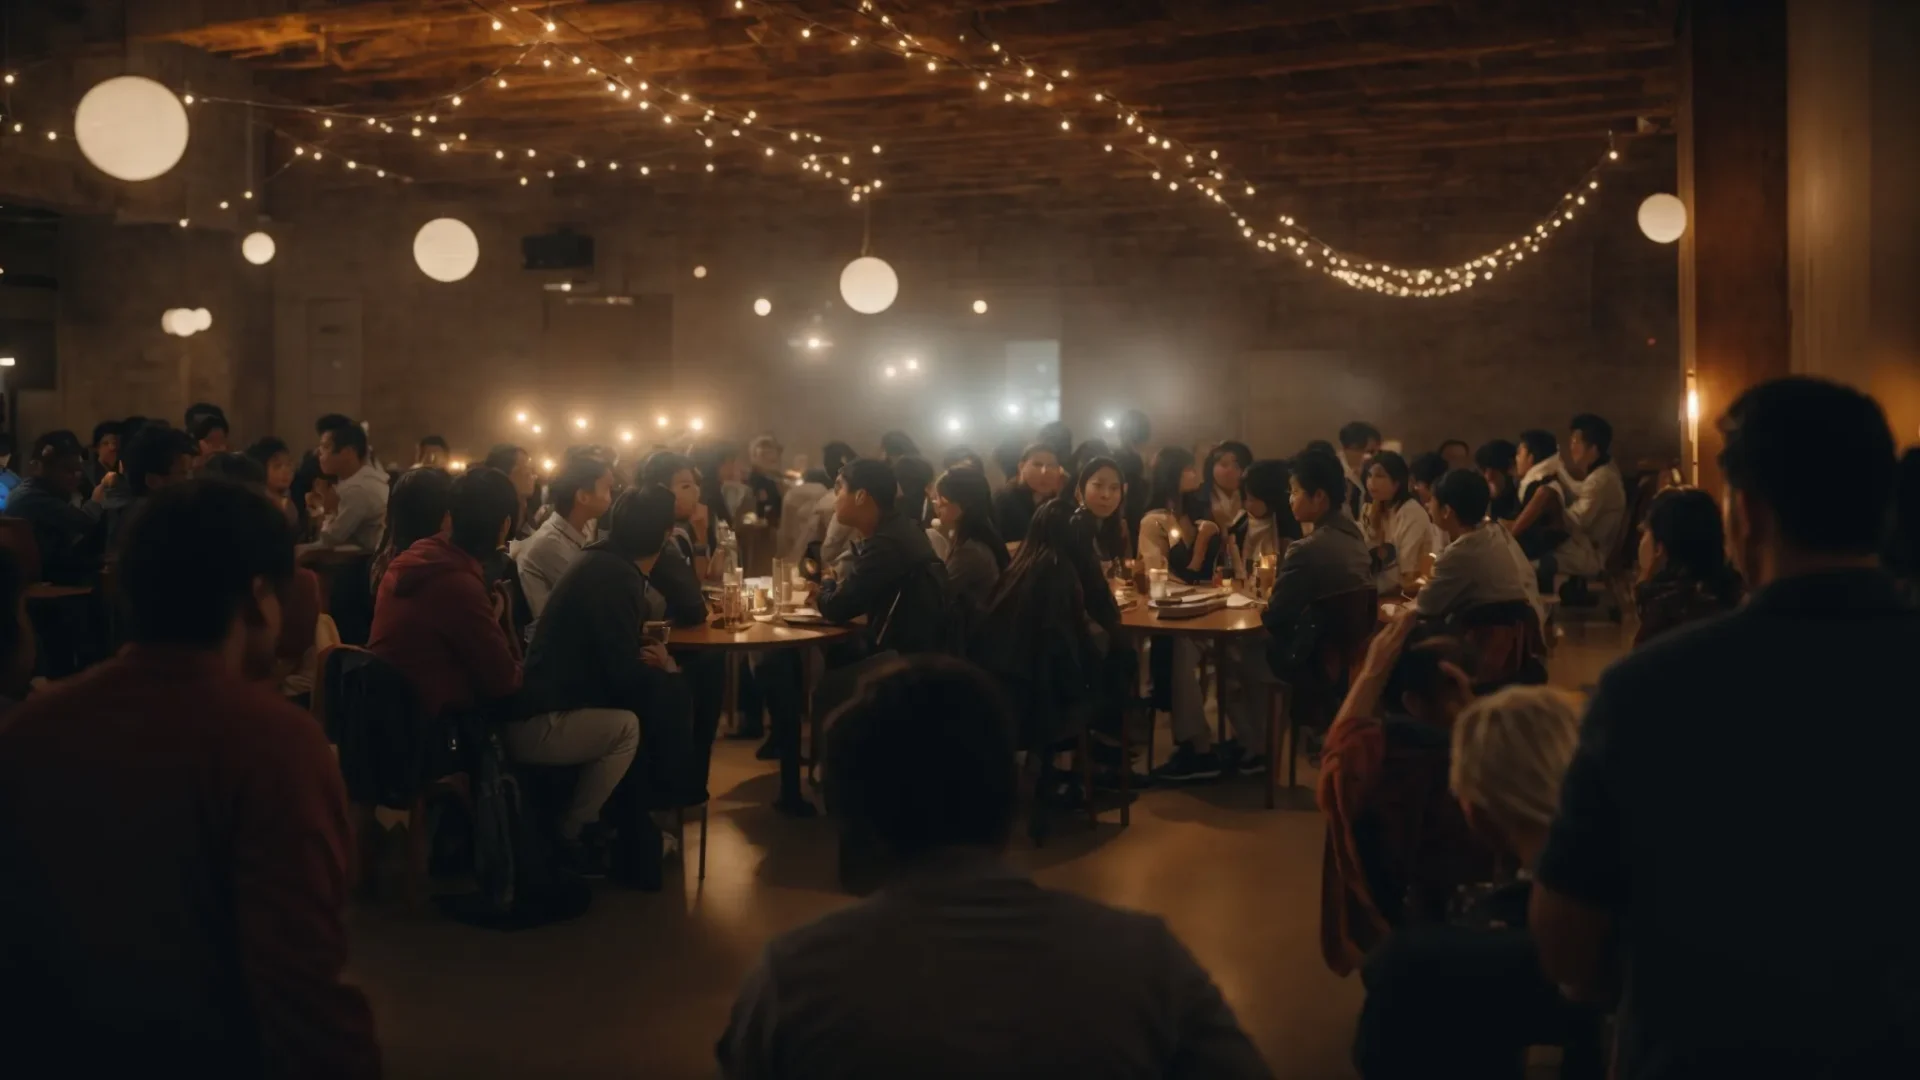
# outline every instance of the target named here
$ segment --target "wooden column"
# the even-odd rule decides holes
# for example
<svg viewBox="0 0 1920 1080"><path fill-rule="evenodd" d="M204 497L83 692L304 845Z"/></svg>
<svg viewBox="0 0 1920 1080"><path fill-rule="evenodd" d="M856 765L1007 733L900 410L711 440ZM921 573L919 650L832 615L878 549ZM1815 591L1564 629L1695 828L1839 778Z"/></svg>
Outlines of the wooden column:
<svg viewBox="0 0 1920 1080"><path fill-rule="evenodd" d="M1689 225L1680 247L1681 392L1676 396L1686 432L1685 372L1693 371L1699 397L1698 452L1700 485L1717 491L1720 441L1714 422L1727 405L1751 385L1789 373L1791 351L1788 300L1787 174L1787 0L1694 0L1681 29L1682 84L1678 131L1679 195L1689 209Z"/></svg>

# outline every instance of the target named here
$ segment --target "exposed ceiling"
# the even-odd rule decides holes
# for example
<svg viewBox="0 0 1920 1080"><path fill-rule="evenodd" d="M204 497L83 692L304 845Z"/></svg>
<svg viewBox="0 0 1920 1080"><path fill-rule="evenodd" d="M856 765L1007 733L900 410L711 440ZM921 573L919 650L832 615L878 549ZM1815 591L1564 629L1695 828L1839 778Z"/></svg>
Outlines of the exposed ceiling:
<svg viewBox="0 0 1920 1080"><path fill-rule="evenodd" d="M1176 208L1149 175L1258 189L1276 210L1411 217L1440 199L1491 214L1538 213L1605 150L1607 135L1662 129L1674 114L1677 82L1672 0L957 0L555 0L551 4L464 0L310 4L299 14L217 23L160 36L246 63L284 101L388 118L395 131L294 113L276 122L320 145L421 178L512 184L530 169L527 147L549 168L588 159L696 179L707 171L798 176L794 150L814 153L854 189L880 178L887 196L1045 196L1051 202L1121 211ZM416 107L438 115L420 139L408 137ZM1141 126L1131 129L1098 93L1124 101ZM1175 151L1146 146L1141 130L1176 139Z"/></svg>

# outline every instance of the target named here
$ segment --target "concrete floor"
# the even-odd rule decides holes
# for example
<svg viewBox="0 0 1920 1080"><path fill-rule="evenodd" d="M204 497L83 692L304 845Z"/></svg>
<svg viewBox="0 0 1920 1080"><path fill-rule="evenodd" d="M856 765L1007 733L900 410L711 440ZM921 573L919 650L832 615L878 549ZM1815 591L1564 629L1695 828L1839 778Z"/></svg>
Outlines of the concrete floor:
<svg viewBox="0 0 1920 1080"><path fill-rule="evenodd" d="M572 923L505 935L383 905L351 912L355 959L349 974L372 998L391 1078L644 1077L654 1080L707 1077L738 981L768 938L850 901L836 890L830 825L782 819L767 807L775 779L744 742L716 749L708 876L701 889L669 867L669 888L653 896L600 886L590 912ZM1150 792L1136 804L1128 830L1110 812L1097 830L1070 823L1042 850L1016 840L1013 857L1044 884L1162 915L1208 969L1279 1077L1319 1080L1352 1076L1347 1050L1361 998L1358 980L1333 977L1320 961L1317 940L1319 871L1324 830L1308 789L1272 813L1260 808L1258 783L1234 780L1216 785ZM1621 630L1604 625L1571 630L1554 657L1554 684L1571 689L1589 685L1621 648Z"/></svg>

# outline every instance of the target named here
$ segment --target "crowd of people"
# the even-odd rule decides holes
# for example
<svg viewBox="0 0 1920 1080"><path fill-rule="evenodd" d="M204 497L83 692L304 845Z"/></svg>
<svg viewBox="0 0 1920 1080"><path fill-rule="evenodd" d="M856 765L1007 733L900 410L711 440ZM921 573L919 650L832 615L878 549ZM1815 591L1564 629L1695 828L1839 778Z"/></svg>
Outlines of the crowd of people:
<svg viewBox="0 0 1920 1080"><path fill-rule="evenodd" d="M1132 773L1116 733L1144 711L1168 712L1175 751L1145 782L1192 783L1270 769L1269 687L1301 680L1334 599L1397 605L1333 700L1319 749L1318 801L1329 831L1321 926L1327 965L1367 984L1354 1058L1365 1076L1514 1075L1528 1045L1560 1044L1574 1064L1601 1055L1614 1016L1619 1076L1873 1075L1920 1039L1913 933L1891 912L1913 815L1894 775L1914 737L1895 723L1842 770L1791 766L1809 723L1897 716L1898 656L1920 643L1920 615L1886 569L1912 570L1894 527L1894 440L1873 400L1830 383L1787 379L1749 391L1721 419L1726 502L1677 486L1636 508L1604 418L1410 455L1363 421L1289 455L1260 458L1242 441L1154 450L1146 416L1129 412L1113 446L1054 424L989 456L954 446L936 469L904 432L887 432L872 455L830 442L819 467L790 472L777 439L657 447L633 461L606 447L578 446L540 473L525 447L501 445L465 469L430 435L404 470L380 462L361 423L322 416L311 451L268 437L235 454L221 409L195 405L180 428L142 418L35 438L19 472L0 468L6 515L25 524L45 583L112 586L111 618L40 618L13 554L0 564L13 630L0 636L0 1012L19 1025L18 1059L82 1069L177 1057L238 1074L376 1075L379 1055L366 1002L342 980L351 832L339 761L301 701L323 641L362 643L405 681L429 730L496 735L510 765L574 769L550 826L557 862L581 877L658 864L681 809L702 804L726 691L738 690L741 732L779 762L781 811L815 815L800 776L807 707L836 717L820 759L848 883L872 898L773 942L748 980L718 1051L723 1075L964 1075L1269 1075L1208 976L1159 921L1037 887L1001 859L1024 802L1037 837L1050 809L1091 799L1064 764L1089 751L1106 779ZM859 631L823 649L754 655L733 689L718 655L674 649L670 633L711 619L706 593L738 565L728 537L751 523L808 579L819 616ZM1603 677L1582 721L1531 660L1561 605L1582 604L1634 566L1640 648ZM1207 648L1186 635L1133 647L1120 605L1151 578L1255 590L1265 634ZM1209 731L1202 662L1224 673L1214 706L1231 738ZM1489 663L1487 626L1515 628L1514 664ZM62 641L57 671L36 644L50 630L107 647ZM1848 939L1865 912L1887 940L1861 948ZM1846 454L1847 469L1824 469L1805 447ZM302 563L333 553L329 580Z"/></svg>

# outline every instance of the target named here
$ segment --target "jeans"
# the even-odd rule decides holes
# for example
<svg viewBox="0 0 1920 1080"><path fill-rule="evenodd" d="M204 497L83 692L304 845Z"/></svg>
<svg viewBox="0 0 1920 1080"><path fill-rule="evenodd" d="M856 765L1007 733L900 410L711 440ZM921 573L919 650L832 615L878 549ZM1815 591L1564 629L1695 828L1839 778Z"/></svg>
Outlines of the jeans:
<svg viewBox="0 0 1920 1080"><path fill-rule="evenodd" d="M592 708L543 714L505 725L502 740L515 761L537 765L582 765L570 804L561 823L561 834L568 839L576 838L584 826L599 820L602 807L628 771L640 745L640 721L634 713L625 710Z"/></svg>

